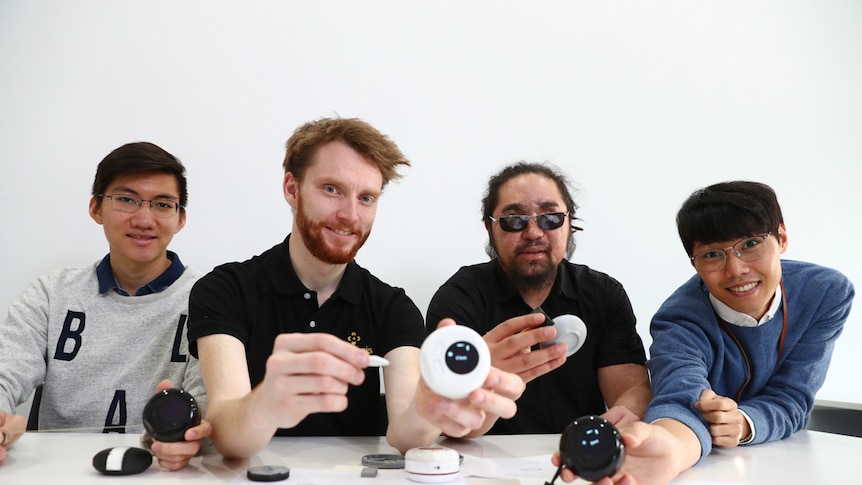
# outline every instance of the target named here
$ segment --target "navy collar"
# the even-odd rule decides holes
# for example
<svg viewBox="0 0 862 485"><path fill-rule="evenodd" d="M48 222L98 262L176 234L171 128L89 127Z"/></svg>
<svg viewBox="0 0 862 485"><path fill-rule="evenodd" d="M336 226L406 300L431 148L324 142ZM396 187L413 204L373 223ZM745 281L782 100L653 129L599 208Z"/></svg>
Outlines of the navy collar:
<svg viewBox="0 0 862 485"><path fill-rule="evenodd" d="M137 289L135 296L140 296L162 292L180 278L185 270L185 268L177 254L167 250L166 254L171 264L164 272L151 282ZM128 292L121 288L111 269L110 262L110 253L103 258L96 268L96 273L99 286L99 293L104 294L111 290L123 296L131 296Z"/></svg>

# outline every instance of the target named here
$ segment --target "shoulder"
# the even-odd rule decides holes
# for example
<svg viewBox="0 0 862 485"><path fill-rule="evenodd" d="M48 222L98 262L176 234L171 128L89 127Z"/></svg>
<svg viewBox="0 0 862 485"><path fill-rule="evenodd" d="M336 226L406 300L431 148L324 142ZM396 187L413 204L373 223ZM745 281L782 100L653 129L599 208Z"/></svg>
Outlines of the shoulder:
<svg viewBox="0 0 862 485"><path fill-rule="evenodd" d="M795 299L804 295L806 300L813 301L821 297L826 300L841 301L849 302L855 295L855 289L853 284L846 275L835 269L811 263L791 260L781 260L782 278L788 299Z"/></svg>

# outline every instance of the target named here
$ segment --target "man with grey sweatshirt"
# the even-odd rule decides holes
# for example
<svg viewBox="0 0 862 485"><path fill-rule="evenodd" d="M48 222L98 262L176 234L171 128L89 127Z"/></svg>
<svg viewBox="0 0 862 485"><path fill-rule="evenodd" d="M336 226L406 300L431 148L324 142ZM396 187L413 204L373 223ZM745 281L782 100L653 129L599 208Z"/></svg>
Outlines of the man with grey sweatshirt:
<svg viewBox="0 0 862 485"><path fill-rule="evenodd" d="M38 429L43 431L142 432L143 408L155 392L171 387L184 388L203 406L207 404L197 359L189 356L185 328L188 312L188 295L199 274L183 265L178 256L166 247L186 223L187 185L184 166L174 156L152 143L140 142L123 145L106 156L97 168L88 209L92 219L103 228L110 250L102 260L84 267L56 269L32 282L9 308L8 316L0 327L0 464L4 463L10 445L22 436L27 425L25 417L14 415L16 407L27 400L39 385L43 385L38 411ZM201 440L211 434L211 425L206 421L186 431L183 441L169 443L153 442L152 449L162 467L173 471L184 467L200 448Z"/></svg>

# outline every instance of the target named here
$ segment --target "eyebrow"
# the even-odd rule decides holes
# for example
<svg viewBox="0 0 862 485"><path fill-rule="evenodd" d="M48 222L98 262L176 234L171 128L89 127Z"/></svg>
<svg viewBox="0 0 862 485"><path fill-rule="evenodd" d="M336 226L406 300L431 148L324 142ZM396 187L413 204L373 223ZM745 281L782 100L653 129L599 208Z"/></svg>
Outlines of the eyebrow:
<svg viewBox="0 0 862 485"><path fill-rule="evenodd" d="M502 207L501 210L503 213L510 212L517 212L521 214L526 214L529 210L527 206L523 204L519 203L513 203ZM539 203L539 211L546 212L552 210L558 210L559 206L559 202L547 201Z"/></svg>
<svg viewBox="0 0 862 485"><path fill-rule="evenodd" d="M117 191L126 192L132 195L139 196L142 195L135 190L129 187L125 186L119 186L109 190L113 192ZM162 199L175 200L179 200L179 197L172 194L161 194L155 196L153 200Z"/></svg>

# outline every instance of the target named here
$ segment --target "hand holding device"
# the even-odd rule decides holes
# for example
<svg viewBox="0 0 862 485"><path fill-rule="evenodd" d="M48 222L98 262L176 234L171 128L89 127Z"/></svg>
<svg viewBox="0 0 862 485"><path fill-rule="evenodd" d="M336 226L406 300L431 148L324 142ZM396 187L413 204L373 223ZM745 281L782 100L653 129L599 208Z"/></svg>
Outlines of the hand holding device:
<svg viewBox="0 0 862 485"><path fill-rule="evenodd" d="M552 339L541 343L539 347L546 347L551 346L559 342L565 343L567 347L566 357L569 357L578 351L583 345L587 336L587 329L586 325L581 318L571 314L565 314L557 316L552 319L545 313L541 307L537 307L532 313L542 313L545 317L545 322L540 326L554 326L557 332L556 336Z"/></svg>
<svg viewBox="0 0 862 485"><path fill-rule="evenodd" d="M486 343L478 333L466 326L455 325L438 328L427 337L420 350L420 372L425 382L432 391L441 396L451 399L464 399L473 391L482 387L489 374L491 366L490 352Z"/></svg>
<svg viewBox="0 0 862 485"><path fill-rule="evenodd" d="M164 442L171 442L182 441L186 430L201 423L201 410L193 396L181 389L168 389L157 393L148 401L143 412L143 425L149 435L156 440Z"/></svg>
<svg viewBox="0 0 862 485"><path fill-rule="evenodd" d="M620 433L610 422L599 416L589 415L577 419L568 425L564 430L560 439L560 451L561 465L551 483L556 479L563 467L570 469L579 477L590 482L597 481L604 477L616 474L621 468L625 459L625 450Z"/></svg>

